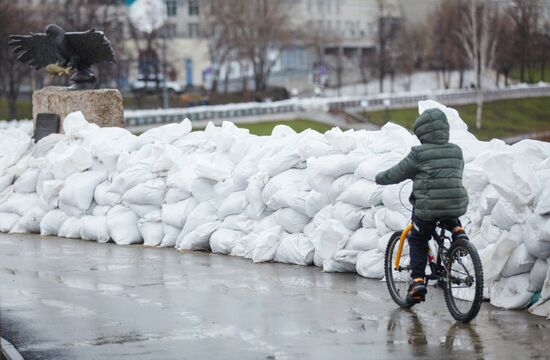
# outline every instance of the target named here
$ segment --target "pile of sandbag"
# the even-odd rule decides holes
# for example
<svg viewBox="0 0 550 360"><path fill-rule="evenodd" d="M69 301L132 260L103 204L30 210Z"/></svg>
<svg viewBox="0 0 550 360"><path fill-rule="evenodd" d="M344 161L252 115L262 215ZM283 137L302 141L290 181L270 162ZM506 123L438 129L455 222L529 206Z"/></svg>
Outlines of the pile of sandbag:
<svg viewBox="0 0 550 360"><path fill-rule="evenodd" d="M276 126L271 136L255 136L227 121L219 127L209 124L205 130L192 132L190 121L158 127L136 136L121 128L101 128L87 122L81 113L72 113L64 121L65 134L51 135L34 144L28 135L16 129L0 130L0 143L6 151L0 154L0 232L35 233L103 242L171 247L183 250L204 250L248 258L255 262L273 261L304 265L316 265L329 272L356 272L368 278L382 279L384 275L384 252L391 235L405 227L410 218L412 181L386 186L375 185L374 179L377 173L397 163L419 142L408 130L391 123L376 131L332 129L324 134L311 130L297 133L287 126ZM466 163L464 179L470 198L469 210L462 220L472 241L480 251L485 270L486 295L494 305L507 308L524 308L540 297L532 309L538 314L550 316L549 288L550 220L550 144L528 140L509 146L498 140L480 142L470 133L456 111L431 101L419 102L419 111L436 106L446 112L451 128L451 140L462 147Z"/></svg>

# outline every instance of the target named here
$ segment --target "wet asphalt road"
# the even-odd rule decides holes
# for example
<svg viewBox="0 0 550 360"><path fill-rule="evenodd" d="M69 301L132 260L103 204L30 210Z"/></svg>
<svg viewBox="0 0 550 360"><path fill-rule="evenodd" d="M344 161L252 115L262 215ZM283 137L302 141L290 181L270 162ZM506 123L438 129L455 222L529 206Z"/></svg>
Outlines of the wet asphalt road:
<svg viewBox="0 0 550 360"><path fill-rule="evenodd" d="M107 244L27 235L17 236L0 234L0 335L14 344L26 359L356 359L456 358L469 359L547 358L550 354L550 321L522 312L499 310L485 303L475 323L467 326L456 324L447 312L442 295L437 290L431 291L427 302L410 311L398 310L387 293L385 283L362 278L354 274L326 274L316 268L274 264L256 264L244 259L205 253L183 253L176 250Z"/></svg>

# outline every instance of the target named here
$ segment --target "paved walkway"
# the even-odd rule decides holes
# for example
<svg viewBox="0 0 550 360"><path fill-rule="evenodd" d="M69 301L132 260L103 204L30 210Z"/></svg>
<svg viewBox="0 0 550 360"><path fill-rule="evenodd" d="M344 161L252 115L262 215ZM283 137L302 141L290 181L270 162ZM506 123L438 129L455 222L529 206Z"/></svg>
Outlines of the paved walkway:
<svg viewBox="0 0 550 360"><path fill-rule="evenodd" d="M15 345L26 359L356 359L405 359L409 358L500 359L547 357L550 352L550 322L527 313L498 310L485 303L476 322L468 326L457 325L445 310L441 294L434 291L426 303L409 312L397 308L390 298L383 282L365 279L353 274L328 274L313 268L270 263L256 264L244 259L206 253L184 253L171 249L124 246L29 235L19 236L0 234L0 335Z"/></svg>

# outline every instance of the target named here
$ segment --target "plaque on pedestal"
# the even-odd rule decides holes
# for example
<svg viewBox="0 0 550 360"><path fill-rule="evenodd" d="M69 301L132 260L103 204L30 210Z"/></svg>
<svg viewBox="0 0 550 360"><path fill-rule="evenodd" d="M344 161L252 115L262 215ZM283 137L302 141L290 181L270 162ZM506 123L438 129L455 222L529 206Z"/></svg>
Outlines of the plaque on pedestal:
<svg viewBox="0 0 550 360"><path fill-rule="evenodd" d="M36 119L36 123L34 133L34 138L36 143L41 139L53 133L59 133L59 125L60 121L58 115L53 113L38 113Z"/></svg>

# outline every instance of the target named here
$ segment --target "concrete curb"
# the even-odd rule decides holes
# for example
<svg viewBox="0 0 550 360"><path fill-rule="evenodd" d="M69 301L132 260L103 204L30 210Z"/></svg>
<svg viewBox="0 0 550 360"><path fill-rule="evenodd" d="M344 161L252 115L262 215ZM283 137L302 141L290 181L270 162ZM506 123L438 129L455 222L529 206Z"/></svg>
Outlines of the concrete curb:
<svg viewBox="0 0 550 360"><path fill-rule="evenodd" d="M0 354L7 360L24 360L24 359L14 346L9 342L3 338L0 337Z"/></svg>

